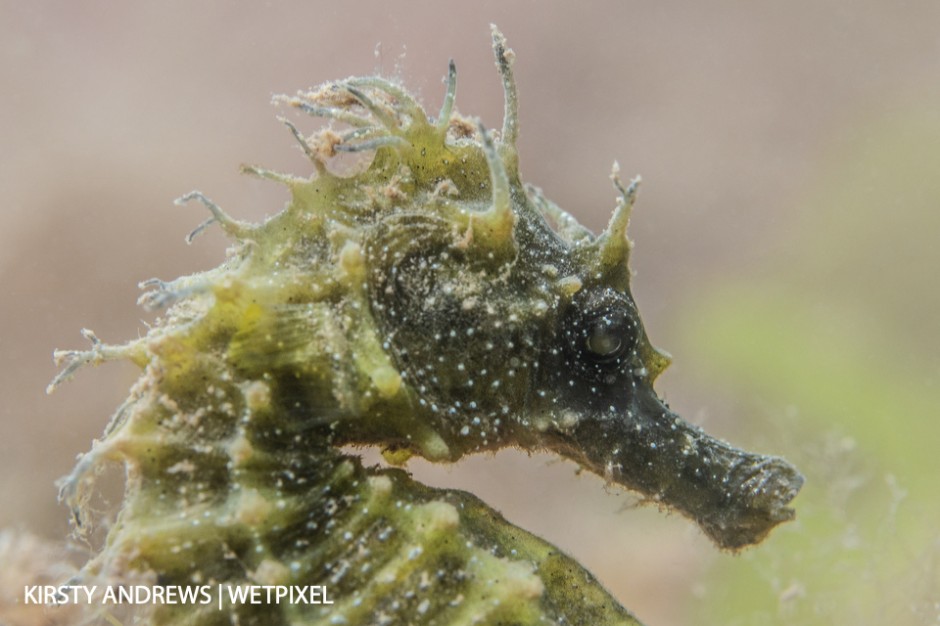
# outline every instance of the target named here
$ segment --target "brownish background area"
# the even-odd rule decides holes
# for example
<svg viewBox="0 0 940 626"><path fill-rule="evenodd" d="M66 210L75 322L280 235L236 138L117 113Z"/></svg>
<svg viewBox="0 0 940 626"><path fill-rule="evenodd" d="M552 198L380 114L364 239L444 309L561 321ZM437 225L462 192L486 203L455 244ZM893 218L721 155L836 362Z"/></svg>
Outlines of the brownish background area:
<svg viewBox="0 0 940 626"><path fill-rule="evenodd" d="M215 231L186 247L182 237L205 217L198 206L174 207L173 198L198 187L236 217L258 219L281 208L287 196L276 186L238 175L238 164L248 162L307 175L311 169L275 116L269 97L351 74L379 72L399 76L434 110L440 105L447 60L454 57L459 70L458 109L498 127L503 101L489 46L489 22L498 23L516 52L521 108L520 158L524 177L595 230L604 223L615 199L606 175L617 158L626 176L639 172L645 179L633 221L635 293L653 341L675 354L675 364L658 385L679 412L722 436L784 455L799 454L790 442L735 435L746 416L710 383L708 355L692 356L683 327L710 286L745 274L753 283L824 284L797 244L813 208L806 200L850 150L865 150L872 129L904 117L913 104L928 117L940 110L940 4L929 0L900 3L799 0L786 3L700 2L324 2L0 2L0 527L21 528L56 541L67 533L67 511L56 503L55 479L69 471L77 454L88 449L136 376L133 366L113 364L83 373L50 398L43 390L54 374L52 348L83 346L79 328L92 328L104 341L119 342L143 332L150 315L135 306L138 281L155 276L166 279L218 264L226 244ZM607 493L601 480L575 474L573 465L508 452L449 469L412 464L418 476L439 485L469 488L521 525L560 545L592 570L618 598L652 626L695 623L696 607L708 602L715 551L687 521L648 508L617 511L633 502L628 495ZM846 266L834 281L871 281L871 300L910 298L876 323L903 327L905 340L937 365L937 310L923 304L937 301L937 271L904 254L910 240L861 241L885 272L861 275ZM845 210L819 236L852 243L860 226ZM918 191L916 181L898 187L877 219L887 222ZM892 182L863 169L846 185L890 190ZM879 291L877 285L910 277L910 267L920 277L902 290ZM904 237L940 242L938 231L914 227ZM936 387L940 366L924 373L924 384ZM771 269L793 264L803 269L786 275ZM812 294L824 309L826 288ZM766 624L783 617L770 606Z"/></svg>

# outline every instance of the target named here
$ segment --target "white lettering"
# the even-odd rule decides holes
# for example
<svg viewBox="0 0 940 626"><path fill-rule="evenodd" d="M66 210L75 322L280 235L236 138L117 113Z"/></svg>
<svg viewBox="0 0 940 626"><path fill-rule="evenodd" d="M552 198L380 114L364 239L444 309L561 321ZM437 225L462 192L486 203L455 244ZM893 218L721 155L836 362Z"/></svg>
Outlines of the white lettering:
<svg viewBox="0 0 940 626"><path fill-rule="evenodd" d="M328 597L328 588L324 586L252 585L241 585L239 586L226 586L226 594L229 604L279 604L283 602L293 604L331 605L335 602ZM182 602L187 603L196 602L196 593L193 589L183 593ZM199 593L203 599L199 601L206 604L212 600L207 586L199 589ZM219 584L219 603L221 607L223 595L222 586ZM166 601L171 602L169 594Z"/></svg>
<svg viewBox="0 0 940 626"><path fill-rule="evenodd" d="M93 600L93 597L97 589L96 585L89 587L82 587L82 588L86 595L86 600L88 604L91 604Z"/></svg>
<svg viewBox="0 0 940 626"><path fill-rule="evenodd" d="M250 587L246 586L241 586L235 587L229 586L227 588L230 602L234 604L244 604L248 602L247 598L250 592Z"/></svg>
<svg viewBox="0 0 940 626"><path fill-rule="evenodd" d="M39 604L40 602L39 598L36 594L40 586L36 585L30 586L24 586L24 604Z"/></svg>
<svg viewBox="0 0 940 626"><path fill-rule="evenodd" d="M309 586L310 596L309 604L333 604L333 602L327 598L327 586Z"/></svg>

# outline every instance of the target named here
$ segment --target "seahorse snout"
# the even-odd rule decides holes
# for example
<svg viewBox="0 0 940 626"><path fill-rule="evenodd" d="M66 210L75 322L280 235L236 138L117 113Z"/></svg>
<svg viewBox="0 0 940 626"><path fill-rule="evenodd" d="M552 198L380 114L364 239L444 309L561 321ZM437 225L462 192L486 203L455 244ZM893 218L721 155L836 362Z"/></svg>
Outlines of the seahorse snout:
<svg viewBox="0 0 940 626"><path fill-rule="evenodd" d="M733 550L761 542L776 525L794 518L794 511L787 506L800 490L804 479L794 466L783 459L740 450L688 423L666 406L651 389L638 388L629 409L618 415L607 414L582 418L573 430L551 433L549 446L609 480L642 494L648 499L679 511L694 521L721 548Z"/></svg>
<svg viewBox="0 0 940 626"><path fill-rule="evenodd" d="M704 531L723 548L735 549L760 542L776 524L792 520L795 516L795 511L787 506L796 496L803 485L804 479L794 466L780 457L770 457L757 454L745 454L740 462L729 474L727 478L730 491L730 500L737 504L716 509L701 522Z"/></svg>

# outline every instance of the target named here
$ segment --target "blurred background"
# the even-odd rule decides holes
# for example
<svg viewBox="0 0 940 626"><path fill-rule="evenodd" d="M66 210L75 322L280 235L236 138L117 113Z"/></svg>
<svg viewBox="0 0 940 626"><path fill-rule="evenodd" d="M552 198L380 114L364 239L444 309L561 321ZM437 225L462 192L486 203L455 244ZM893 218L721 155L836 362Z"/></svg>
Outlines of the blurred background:
<svg viewBox="0 0 940 626"><path fill-rule="evenodd" d="M13 621L9 600L19 596L24 541L54 563L68 530L66 509L57 504L55 482L100 432L136 377L133 366L113 363L79 375L50 398L43 391L55 373L51 350L84 346L78 330L86 326L110 343L138 336L153 316L135 306L138 280L169 278L218 265L226 244L214 230L187 247L182 237L206 217L200 206L174 207L172 199L197 187L237 217L257 220L282 208L287 195L275 185L238 175L242 162L305 175L312 169L276 117L269 98L349 75L375 73L399 77L435 112L441 103L447 60L454 57L459 70L458 109L496 128L501 120L502 93L490 51L489 22L498 23L516 52L521 111L520 156L523 176L593 229L603 226L615 201L607 175L615 158L627 177L640 172L645 180L631 226L635 294L652 340L676 358L657 388L684 417L742 447L785 456L807 475L795 522L778 528L763 545L736 555L718 552L687 520L656 510L549 456L505 452L443 468L412 461L415 476L435 485L471 489L515 523L555 543L586 565L619 600L650 626L690 624L940 624L940 111L940 4L929 0L903 2L800 0L770 6L737 2L459 2L130 2L1 2L0 15L0 529L0 622Z"/></svg>

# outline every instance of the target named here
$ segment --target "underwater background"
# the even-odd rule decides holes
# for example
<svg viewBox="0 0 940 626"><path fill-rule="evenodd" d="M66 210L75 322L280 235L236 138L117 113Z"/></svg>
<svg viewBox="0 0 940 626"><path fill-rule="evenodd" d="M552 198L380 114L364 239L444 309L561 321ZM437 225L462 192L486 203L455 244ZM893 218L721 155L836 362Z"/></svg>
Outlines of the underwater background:
<svg viewBox="0 0 940 626"><path fill-rule="evenodd" d="M173 206L173 198L198 187L236 217L256 220L279 210L287 198L280 187L237 174L242 162L308 176L311 167L277 120L269 97L354 74L377 72L401 78L433 111L440 105L448 58L455 58L460 72L457 107L495 128L502 116L502 94L489 43L489 22L498 24L516 52L521 124L518 146L523 177L596 231L605 224L615 201L607 175L615 158L626 176L644 175L631 227L633 290L652 340L675 358L656 386L680 415L741 447L787 457L808 479L796 501L797 520L776 530L765 543L735 556L718 552L689 521L662 513L551 456L506 452L441 467L414 460L408 465L420 481L473 491L512 521L558 545L591 570L623 604L650 626L689 624L936 624L940 622L940 100L940 5L924 0L900 4L801 0L762 8L735 2L595 2L576 7L564 2L330 3L326 2L226 3L0 2L0 491L0 527L36 539L36 560L81 557L58 546L68 531L68 512L56 502L55 482L100 433L138 374L128 363L83 372L50 398L43 391L55 373L51 349L81 346L83 326L112 343L135 337L152 315L135 306L138 282L154 276L166 279L217 265L227 242L214 230L189 247L182 238L205 217L198 208ZM13 619L9 602L20 594L8 534L0 542L0 622Z"/></svg>

